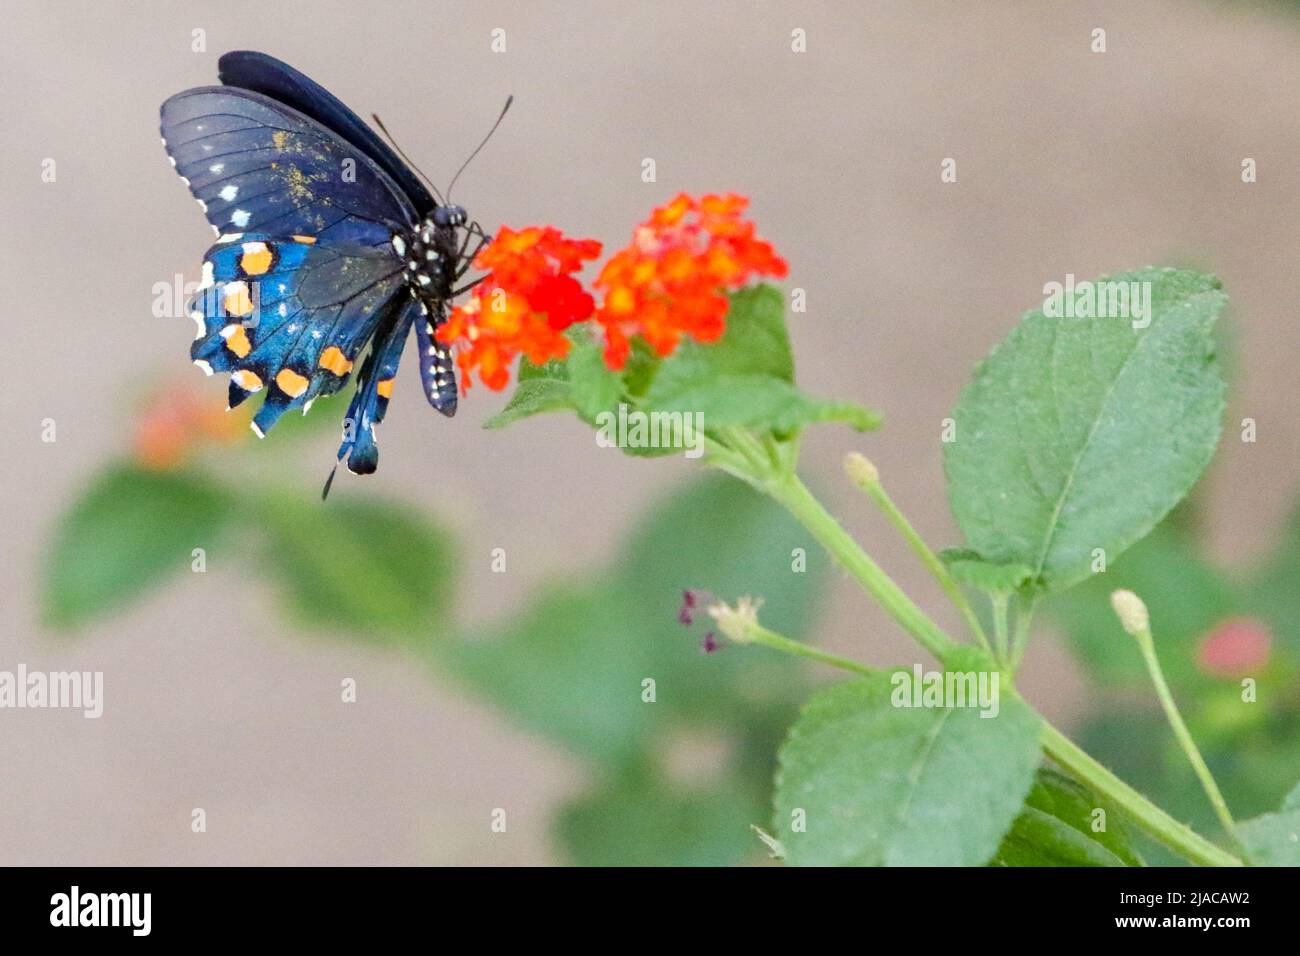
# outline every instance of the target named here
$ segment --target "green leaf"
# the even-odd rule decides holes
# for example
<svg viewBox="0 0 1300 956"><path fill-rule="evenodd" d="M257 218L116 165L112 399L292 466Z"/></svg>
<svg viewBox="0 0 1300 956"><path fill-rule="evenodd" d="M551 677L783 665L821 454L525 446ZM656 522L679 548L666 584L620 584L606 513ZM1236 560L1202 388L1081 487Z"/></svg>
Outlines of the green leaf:
<svg viewBox="0 0 1300 956"><path fill-rule="evenodd" d="M1096 548L1111 561L1146 534L1189 491L1207 465L1218 442L1225 387L1216 363L1212 329L1226 299L1216 279L1189 271L1151 269L1112 277L1109 281L1150 283L1149 327L1134 330L1132 319L1049 318L1040 311L1028 313L1014 332L981 364L954 411L955 440L944 446L950 505L970 547L988 561L1027 564L1049 589L1063 589L1088 577Z"/></svg>
<svg viewBox="0 0 1300 956"><path fill-rule="evenodd" d="M1000 564L984 560L976 553L967 549L946 549L938 555L944 562L953 578L972 587L990 594L1012 594L1028 582L1033 576L1032 569L1020 563Z"/></svg>
<svg viewBox="0 0 1300 956"><path fill-rule="evenodd" d="M182 472L156 472L119 464L100 474L89 489L59 521L43 581L42 600L45 617L52 626L66 628L80 625L98 615L130 603L171 575L191 568L194 548L203 548L211 559L229 513L230 503L221 488L196 475Z"/></svg>
<svg viewBox="0 0 1300 956"><path fill-rule="evenodd" d="M526 356L520 358L516 379L520 382L541 379L553 379L567 381L568 377L567 360L555 359L551 360L541 365L532 364Z"/></svg>
<svg viewBox="0 0 1300 956"><path fill-rule="evenodd" d="M663 360L641 336L636 336L631 339L630 353L623 372L623 382L629 396L639 397L643 395L653 380Z"/></svg>
<svg viewBox="0 0 1300 956"><path fill-rule="evenodd" d="M608 368L604 361L603 348L584 332L571 333L572 344L567 362L572 401L580 417L589 423L600 413L616 409L623 394L623 382L620 374Z"/></svg>
<svg viewBox="0 0 1300 956"><path fill-rule="evenodd" d="M841 684L816 694L808 703L781 750L776 785L776 824L791 865L862 865L979 866L987 862L1014 821L1033 782L1039 758L1039 720L1024 703L1009 693L1001 694L997 717L982 718L977 707L947 708L894 706L894 676L885 674ZM997 673L989 656L967 649L954 656L956 670ZM804 828L793 827L797 811L803 811Z"/></svg>
<svg viewBox="0 0 1300 956"><path fill-rule="evenodd" d="M1246 850L1251 862L1260 866L1300 866L1300 784L1286 796L1279 813L1266 814L1238 824L1237 834Z"/></svg>
<svg viewBox="0 0 1300 956"><path fill-rule="evenodd" d="M756 858L758 849L748 823L764 811L757 795L727 779L701 789L688 789L663 780L661 776L622 780L566 804L555 823L554 832L572 862L580 866L731 866Z"/></svg>
<svg viewBox="0 0 1300 956"><path fill-rule="evenodd" d="M765 375L793 383L794 375L793 357L784 318L784 300L780 291L768 284L735 291L731 296L725 331L717 342L704 344L690 340L683 341L673 355L663 361L646 393L646 404L651 407L662 407L685 389L707 384L722 375Z"/></svg>
<svg viewBox="0 0 1300 956"><path fill-rule="evenodd" d="M787 434L811 423L839 421L861 432L878 427L881 417L854 403L823 400L806 395L788 382L775 376L762 374L721 374L706 381L684 387L672 395L660 395L660 401L652 410L701 414L703 426L710 430L737 425Z"/></svg>
<svg viewBox="0 0 1300 956"><path fill-rule="evenodd" d="M624 596L609 588L563 588L553 585L516 617L485 634L445 647L446 660L458 677L509 714L518 723L551 737L576 752L610 764L625 764L636 757L666 706L664 702L677 694L671 685L656 693L656 702L643 701L643 680L661 677L653 662L655 651L638 608ZM659 639L681 638L666 628Z"/></svg>
<svg viewBox="0 0 1300 956"><path fill-rule="evenodd" d="M484 421L483 427L490 429L501 428L520 420L542 413L576 408L569 382L559 379L540 376L521 380L504 410Z"/></svg>
<svg viewBox="0 0 1300 956"><path fill-rule="evenodd" d="M1099 800L1087 789L1069 778L1049 769L1040 769L1023 809L1005 837L991 866L1142 866L1141 858L1132 847L1119 815L1110 805ZM1104 820L1105 829L1099 832L1094 830L1094 819ZM1097 809L1104 810L1104 817L1097 819L1094 815Z"/></svg>
<svg viewBox="0 0 1300 956"><path fill-rule="evenodd" d="M411 508L373 500L357 500L340 497L323 503L302 492L286 492L271 499L259 513L259 524L267 530L265 561L268 574L279 583L289 610L300 621L328 632L350 631L361 640L427 640L431 630L445 625L454 590L456 565L449 536Z"/></svg>

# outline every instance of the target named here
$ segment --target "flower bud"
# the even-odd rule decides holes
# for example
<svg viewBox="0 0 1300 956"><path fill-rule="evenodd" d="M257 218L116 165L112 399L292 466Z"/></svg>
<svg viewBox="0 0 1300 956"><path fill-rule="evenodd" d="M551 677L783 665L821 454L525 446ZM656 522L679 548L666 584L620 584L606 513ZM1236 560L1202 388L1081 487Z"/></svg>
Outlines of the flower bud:
<svg viewBox="0 0 1300 956"><path fill-rule="evenodd" d="M879 483L879 472L875 465L865 456L857 452L851 452L844 457L844 469L851 481L860 486Z"/></svg>
<svg viewBox="0 0 1300 956"><path fill-rule="evenodd" d="M1113 592L1111 596L1111 604L1123 627L1129 634L1135 637L1139 637L1148 633L1150 628L1148 610L1144 602L1132 591L1120 589Z"/></svg>

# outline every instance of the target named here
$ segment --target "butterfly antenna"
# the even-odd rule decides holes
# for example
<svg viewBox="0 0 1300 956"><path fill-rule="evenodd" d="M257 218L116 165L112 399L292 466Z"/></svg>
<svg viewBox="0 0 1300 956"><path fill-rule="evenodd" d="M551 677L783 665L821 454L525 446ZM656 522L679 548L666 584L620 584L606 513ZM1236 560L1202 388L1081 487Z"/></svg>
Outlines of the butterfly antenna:
<svg viewBox="0 0 1300 956"><path fill-rule="evenodd" d="M372 118L378 127L398 154L420 177L432 191L435 198L441 205L448 205L429 178L404 152L387 129L377 114L372 113Z"/></svg>
<svg viewBox="0 0 1300 956"><path fill-rule="evenodd" d="M500 125L513 102L513 95L509 95L496 121L478 146L462 164L456 173L448 187L447 194L449 202L455 184L461 174L470 163L485 146Z"/></svg>

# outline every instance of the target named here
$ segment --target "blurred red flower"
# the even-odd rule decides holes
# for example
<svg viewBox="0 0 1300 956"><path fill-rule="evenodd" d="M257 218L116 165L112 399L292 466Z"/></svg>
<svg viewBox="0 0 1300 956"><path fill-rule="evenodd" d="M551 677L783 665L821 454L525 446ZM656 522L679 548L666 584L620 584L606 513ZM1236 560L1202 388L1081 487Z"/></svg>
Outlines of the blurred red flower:
<svg viewBox="0 0 1300 956"><path fill-rule="evenodd" d="M133 446L134 459L142 467L152 470L172 470L182 465L192 452L205 443L232 444L247 435L247 419L219 409L197 390L188 385L177 382L160 387L149 399L137 420Z"/></svg>
<svg viewBox="0 0 1300 956"><path fill-rule="evenodd" d="M1214 677L1233 678L1247 675L1265 666L1269 660L1271 644L1271 632L1261 623L1251 618L1233 618L1222 622L1198 644L1196 659L1198 667L1202 672Z"/></svg>

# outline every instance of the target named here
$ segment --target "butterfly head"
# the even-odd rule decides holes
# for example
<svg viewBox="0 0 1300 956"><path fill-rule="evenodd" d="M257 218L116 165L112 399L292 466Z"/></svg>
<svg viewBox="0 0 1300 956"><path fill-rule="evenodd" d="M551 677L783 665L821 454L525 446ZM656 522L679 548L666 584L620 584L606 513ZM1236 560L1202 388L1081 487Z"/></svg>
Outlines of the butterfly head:
<svg viewBox="0 0 1300 956"><path fill-rule="evenodd" d="M433 212L433 220L436 225L442 227L461 227L467 222L467 214L464 207L448 205L436 207Z"/></svg>

